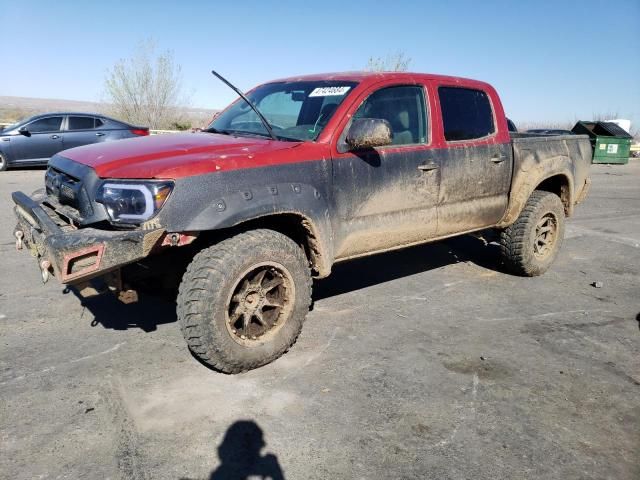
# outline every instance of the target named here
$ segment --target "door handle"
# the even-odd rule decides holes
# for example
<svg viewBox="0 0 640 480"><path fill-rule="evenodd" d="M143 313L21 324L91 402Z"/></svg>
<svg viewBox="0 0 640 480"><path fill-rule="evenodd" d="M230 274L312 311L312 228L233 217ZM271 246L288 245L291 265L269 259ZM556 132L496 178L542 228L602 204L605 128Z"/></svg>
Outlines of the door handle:
<svg viewBox="0 0 640 480"><path fill-rule="evenodd" d="M105 135L105 133L99 132L95 134L96 136L100 137Z"/></svg>
<svg viewBox="0 0 640 480"><path fill-rule="evenodd" d="M422 171L431 171L435 170L439 168L437 164L435 163L427 163L425 164L419 165L417 168Z"/></svg>
<svg viewBox="0 0 640 480"><path fill-rule="evenodd" d="M501 154L499 155L495 155L489 160L494 163L501 163L506 160L506 155Z"/></svg>
<svg viewBox="0 0 640 480"><path fill-rule="evenodd" d="M56 139L60 138L59 135L54 135L56 134L50 136L51 139Z"/></svg>

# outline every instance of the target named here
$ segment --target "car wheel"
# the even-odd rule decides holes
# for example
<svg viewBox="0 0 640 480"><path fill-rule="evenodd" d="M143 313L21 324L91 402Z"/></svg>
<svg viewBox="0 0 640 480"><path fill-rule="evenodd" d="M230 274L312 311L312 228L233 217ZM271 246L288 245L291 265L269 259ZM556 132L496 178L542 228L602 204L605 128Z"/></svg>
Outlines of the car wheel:
<svg viewBox="0 0 640 480"><path fill-rule="evenodd" d="M543 274L550 266L557 256L563 240L565 225L564 207L559 197L553 193L536 190L531 195L517 220L513 224L502 231L500 238L502 256L505 264L510 271L516 274L526 276L537 276Z"/></svg>
<svg viewBox="0 0 640 480"><path fill-rule="evenodd" d="M238 373L262 366L280 357L294 344L300 332L311 302L311 277L307 259L302 248L289 238L272 230L261 229L240 234L205 249L196 255L187 269L180 286L177 302L177 314L182 332L191 351L203 362L225 373Z"/></svg>
<svg viewBox="0 0 640 480"><path fill-rule="evenodd" d="M0 171L5 171L8 167L8 163L5 158L1 153L0 156Z"/></svg>

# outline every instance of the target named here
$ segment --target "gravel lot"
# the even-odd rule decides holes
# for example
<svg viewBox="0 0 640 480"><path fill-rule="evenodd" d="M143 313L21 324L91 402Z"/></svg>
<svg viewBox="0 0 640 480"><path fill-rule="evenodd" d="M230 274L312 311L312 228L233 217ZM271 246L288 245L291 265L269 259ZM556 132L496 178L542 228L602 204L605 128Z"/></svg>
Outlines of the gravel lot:
<svg viewBox="0 0 640 480"><path fill-rule="evenodd" d="M43 169L0 173L0 477L9 479L48 478L218 479L263 475L293 479L363 478L506 479L639 479L640 471L640 160L625 166L594 166L591 195L568 223L567 238L555 267L541 278L518 278L500 272L495 249L470 236L338 265L332 277L314 285L315 306L295 347L275 363L243 375L229 376L211 371L190 356L177 327L173 305L148 297L128 307L107 296L84 302L53 280L42 286L36 264L26 251L15 253L10 191L31 191L42 185Z"/></svg>

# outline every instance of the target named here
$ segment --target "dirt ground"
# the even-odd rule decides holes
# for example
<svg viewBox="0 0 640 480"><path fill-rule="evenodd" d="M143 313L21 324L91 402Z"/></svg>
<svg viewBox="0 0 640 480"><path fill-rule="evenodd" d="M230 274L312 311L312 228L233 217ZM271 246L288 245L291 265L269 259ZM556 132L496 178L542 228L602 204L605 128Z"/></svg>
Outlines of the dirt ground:
<svg viewBox="0 0 640 480"><path fill-rule="evenodd" d="M625 166L594 166L592 193L568 223L566 242L554 268L541 278L519 278L500 272L495 249L470 236L341 264L331 277L314 285L315 306L295 347L277 362L246 374L230 376L211 371L191 357L177 327L173 305L148 297L128 307L107 296L83 302L55 281L42 285L36 264L27 252L15 252L10 192L20 189L29 192L42 185L43 169L0 172L0 477L9 479L90 478L156 479L251 478L324 479L424 478L445 479L639 479L640 470L640 160Z"/></svg>

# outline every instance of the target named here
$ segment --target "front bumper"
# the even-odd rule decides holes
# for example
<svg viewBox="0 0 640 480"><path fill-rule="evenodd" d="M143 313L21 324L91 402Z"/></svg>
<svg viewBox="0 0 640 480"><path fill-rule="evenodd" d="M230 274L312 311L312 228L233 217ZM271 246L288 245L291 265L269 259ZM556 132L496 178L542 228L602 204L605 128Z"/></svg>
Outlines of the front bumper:
<svg viewBox="0 0 640 480"><path fill-rule="evenodd" d="M32 198L21 192L13 192L12 197L15 204L14 210L17 218L15 233L18 247L26 246L37 259L45 280L49 272L53 273L61 283L68 284L80 283L146 257L159 242L165 229L125 231L116 231L87 228L77 229L61 217L48 213L42 205L42 199Z"/></svg>

